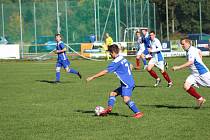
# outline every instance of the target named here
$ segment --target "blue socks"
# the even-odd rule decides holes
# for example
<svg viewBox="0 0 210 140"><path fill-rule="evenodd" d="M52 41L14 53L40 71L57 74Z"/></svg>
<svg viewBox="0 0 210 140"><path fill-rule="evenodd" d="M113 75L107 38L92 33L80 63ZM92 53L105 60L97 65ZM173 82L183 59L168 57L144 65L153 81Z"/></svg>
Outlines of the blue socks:
<svg viewBox="0 0 210 140"><path fill-rule="evenodd" d="M135 113L140 112L140 111L136 106L134 102L130 100L131 101L129 101L126 103L131 110ZM116 97L114 96L110 96L108 102L108 106L109 106L113 107L115 103L116 99Z"/></svg>
<svg viewBox="0 0 210 140"><path fill-rule="evenodd" d="M75 70L71 68L70 67L69 73L77 74L79 73Z"/></svg>
<svg viewBox="0 0 210 140"><path fill-rule="evenodd" d="M142 58L142 59L144 66L147 65L146 58Z"/></svg>
<svg viewBox="0 0 210 140"><path fill-rule="evenodd" d="M108 102L108 106L109 106L113 107L115 103L116 99L116 97L114 96L110 96Z"/></svg>
<svg viewBox="0 0 210 140"><path fill-rule="evenodd" d="M130 100L131 101L129 101L126 103L131 110L135 113L140 112L140 111L136 106L134 102Z"/></svg>
<svg viewBox="0 0 210 140"><path fill-rule="evenodd" d="M56 72L56 81L60 81L60 72Z"/></svg>
<svg viewBox="0 0 210 140"><path fill-rule="evenodd" d="M69 73L77 74L78 76L78 72L75 70L71 68L70 68L68 72ZM56 72L56 81L60 81L60 72Z"/></svg>

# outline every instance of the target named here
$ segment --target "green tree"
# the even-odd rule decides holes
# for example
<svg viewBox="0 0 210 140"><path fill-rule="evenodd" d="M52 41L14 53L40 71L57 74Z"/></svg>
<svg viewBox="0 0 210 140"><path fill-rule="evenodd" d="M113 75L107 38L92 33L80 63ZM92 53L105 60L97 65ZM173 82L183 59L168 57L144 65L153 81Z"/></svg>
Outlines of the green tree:
<svg viewBox="0 0 210 140"><path fill-rule="evenodd" d="M14 13L9 17L8 30L7 34L11 36L9 36L10 40L11 40L15 42L18 40L20 40L20 35L19 37L20 33L20 28L19 24L16 23L20 23L20 17L19 13Z"/></svg>

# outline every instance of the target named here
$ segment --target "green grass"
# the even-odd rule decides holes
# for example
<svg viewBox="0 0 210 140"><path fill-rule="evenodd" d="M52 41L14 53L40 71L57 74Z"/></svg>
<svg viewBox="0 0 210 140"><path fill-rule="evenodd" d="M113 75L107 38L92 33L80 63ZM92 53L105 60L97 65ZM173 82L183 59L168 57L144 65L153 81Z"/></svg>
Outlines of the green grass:
<svg viewBox="0 0 210 140"><path fill-rule="evenodd" d="M209 88L201 88L197 89L207 100L206 104L200 109L195 109L196 105L195 100L182 89L183 83L186 78L189 74L187 70L172 72L168 70L170 75L174 82L173 88L166 88L167 84L158 71L158 74L162 80L161 86L156 88L152 87L155 81L151 78L147 72L143 71L133 71L137 87L135 88L132 98L140 109L146 114L142 119L135 119L131 117L132 113L122 101L121 97L118 97L112 114L106 117L98 117L94 116L94 109L96 105L106 106L109 92L118 87L119 81L112 73L86 84L85 79L86 77L104 69L107 65L107 62L97 62L82 60L71 60L72 67L80 71L83 75L83 81L74 75L68 75L62 71L61 80L62 84L53 84L45 82L54 80L55 76L55 61L39 61L35 62L21 61L0 61L0 71L1 75L0 82L0 140L71 140L99 140L103 139L110 140L136 139L143 140L177 140L181 139L192 140L205 140L210 139L210 103L210 92ZM168 58L169 65L181 64L185 62L185 58ZM204 61L210 68L210 58L205 56ZM134 57L128 59L134 62Z"/></svg>

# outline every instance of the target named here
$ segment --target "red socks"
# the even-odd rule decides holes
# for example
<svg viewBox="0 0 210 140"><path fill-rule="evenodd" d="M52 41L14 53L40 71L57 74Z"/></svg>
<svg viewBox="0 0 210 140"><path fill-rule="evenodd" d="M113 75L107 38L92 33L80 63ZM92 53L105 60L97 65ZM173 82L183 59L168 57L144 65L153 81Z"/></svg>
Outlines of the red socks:
<svg viewBox="0 0 210 140"><path fill-rule="evenodd" d="M186 91L189 93L189 94L197 99L201 98L201 97L192 86Z"/></svg>
<svg viewBox="0 0 210 140"><path fill-rule="evenodd" d="M148 71L153 78L157 79L158 77L156 73L154 72L156 71L151 70L149 71Z"/></svg>
<svg viewBox="0 0 210 140"><path fill-rule="evenodd" d="M169 76L165 70L162 74L164 78L165 78L168 83L172 82Z"/></svg>
<svg viewBox="0 0 210 140"><path fill-rule="evenodd" d="M166 79L168 83L172 82L168 74L166 73L168 72L163 72L162 74L165 79ZM148 71L153 78L157 79L158 77L156 73L154 72L156 71L150 70L152 71Z"/></svg>
<svg viewBox="0 0 210 140"><path fill-rule="evenodd" d="M136 67L140 67L140 60L136 58Z"/></svg>

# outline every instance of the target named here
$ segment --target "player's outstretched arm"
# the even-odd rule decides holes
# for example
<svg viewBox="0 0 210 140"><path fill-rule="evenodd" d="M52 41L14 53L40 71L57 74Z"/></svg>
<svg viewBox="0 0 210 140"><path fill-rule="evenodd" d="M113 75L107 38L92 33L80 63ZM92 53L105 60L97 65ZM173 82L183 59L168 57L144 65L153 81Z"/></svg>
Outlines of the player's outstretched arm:
<svg viewBox="0 0 210 140"><path fill-rule="evenodd" d="M179 66L173 66L172 69L174 71L185 68L186 67L188 67L193 64L193 61L189 61Z"/></svg>
<svg viewBox="0 0 210 140"><path fill-rule="evenodd" d="M104 70L92 76L87 78L86 81L88 82L102 76L108 73L108 70Z"/></svg>

